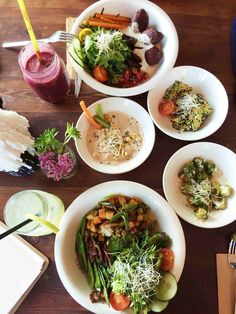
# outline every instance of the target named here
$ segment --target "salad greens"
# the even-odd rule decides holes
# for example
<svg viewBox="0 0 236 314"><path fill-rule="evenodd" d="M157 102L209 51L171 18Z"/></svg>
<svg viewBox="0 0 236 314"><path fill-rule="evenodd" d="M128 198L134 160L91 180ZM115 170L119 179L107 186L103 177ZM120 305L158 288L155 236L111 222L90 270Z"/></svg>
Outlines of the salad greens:
<svg viewBox="0 0 236 314"><path fill-rule="evenodd" d="M156 292L161 278L160 265L162 256L157 252L158 247L154 244L149 246L150 235L147 230L142 238L132 242L132 244L123 249L117 257L110 270L112 291L116 293L125 293L130 297L134 313L141 313L148 310L149 300Z"/></svg>
<svg viewBox="0 0 236 314"><path fill-rule="evenodd" d="M193 209L197 218L202 219L207 219L210 212L218 209L223 209L227 207L227 199L232 193L232 187L227 184L221 184L215 175L217 171L215 163L209 160L206 160L201 157L195 157L193 160L185 164L181 169L179 173L179 177L181 181L180 191L184 194L188 196L188 202Z"/></svg>
<svg viewBox="0 0 236 314"><path fill-rule="evenodd" d="M117 75L121 74L127 66L125 62L127 58L131 56L131 49L130 47L123 38L123 34L121 32L112 30L99 28L99 29L85 37L84 45L82 47L83 62L88 66L88 70L92 71L96 66L102 66L107 69L108 73L112 80L115 80Z"/></svg>
<svg viewBox="0 0 236 314"><path fill-rule="evenodd" d="M176 278L168 272L173 268L173 252L169 247L172 241L166 233L157 231L155 222L148 206L135 198L130 198L123 195L113 195L101 201L89 212L83 217L76 239L76 250L80 267L87 275L88 282L92 291L90 297L92 302L104 301L112 306L115 310L125 310L130 306L135 314L147 313L152 309L157 308L156 300L168 302L175 294L177 290ZM167 259L168 252L171 253L172 258ZM159 294L163 300L157 299ZM170 274L168 278L164 276Z"/></svg>

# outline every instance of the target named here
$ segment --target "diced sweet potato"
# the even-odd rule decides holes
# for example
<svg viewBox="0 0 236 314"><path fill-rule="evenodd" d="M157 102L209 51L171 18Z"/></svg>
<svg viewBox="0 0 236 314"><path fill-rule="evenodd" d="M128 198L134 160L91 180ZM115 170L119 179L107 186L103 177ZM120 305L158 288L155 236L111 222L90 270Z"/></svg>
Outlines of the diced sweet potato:
<svg viewBox="0 0 236 314"><path fill-rule="evenodd" d="M136 224L132 221L130 221L129 224L129 228L132 229L136 227Z"/></svg>
<svg viewBox="0 0 236 314"><path fill-rule="evenodd" d="M105 218L109 220L113 217L114 213L112 210L107 210L105 214Z"/></svg>
<svg viewBox="0 0 236 314"><path fill-rule="evenodd" d="M105 218L106 220L106 213L105 209L99 209L99 218L104 220Z"/></svg>
<svg viewBox="0 0 236 314"><path fill-rule="evenodd" d="M97 231L95 226L93 222L90 220L89 220L87 224L87 229L91 231L92 232L96 232Z"/></svg>
<svg viewBox="0 0 236 314"><path fill-rule="evenodd" d="M131 205L137 205L138 203L138 201L132 198L131 199L128 204Z"/></svg>
<svg viewBox="0 0 236 314"><path fill-rule="evenodd" d="M100 216L95 216L92 222L93 222L94 225L101 223L103 221L98 217Z"/></svg>
<svg viewBox="0 0 236 314"><path fill-rule="evenodd" d="M138 217L138 221L143 221L144 219L144 215L143 214L139 214Z"/></svg>

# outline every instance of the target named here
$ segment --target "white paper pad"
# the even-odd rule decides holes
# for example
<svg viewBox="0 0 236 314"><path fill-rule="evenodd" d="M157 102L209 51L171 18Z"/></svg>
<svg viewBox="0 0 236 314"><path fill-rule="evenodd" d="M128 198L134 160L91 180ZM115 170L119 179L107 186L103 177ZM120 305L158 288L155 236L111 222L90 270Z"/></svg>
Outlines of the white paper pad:
<svg viewBox="0 0 236 314"><path fill-rule="evenodd" d="M32 246L18 235L12 234L0 240L0 314L6 314L13 313L24 299L34 285L47 267L48 265L48 259ZM6 228L4 224L0 222L0 233L4 232Z"/></svg>

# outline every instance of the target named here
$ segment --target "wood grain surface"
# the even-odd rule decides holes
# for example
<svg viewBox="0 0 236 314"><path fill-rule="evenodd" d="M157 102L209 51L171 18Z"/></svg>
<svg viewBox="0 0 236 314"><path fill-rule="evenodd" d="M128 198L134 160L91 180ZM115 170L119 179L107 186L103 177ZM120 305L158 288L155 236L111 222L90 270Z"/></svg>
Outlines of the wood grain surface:
<svg viewBox="0 0 236 314"><path fill-rule="evenodd" d="M232 19L236 14L236 0L181 0L177 1L169 0L154 0L171 18L176 26L179 37L180 45L179 53L176 65L193 65L205 68L217 76L225 86L229 99L229 112L226 120L221 129L205 140L223 145L236 152L236 106L235 79L232 73L231 62L231 50L230 31ZM170 303L164 314L214 314L218 312L217 305L217 281L215 259L216 253L223 253L227 251L227 247L230 236L235 230L235 222L225 227L211 230L197 228L180 219L185 233L187 250L185 266L179 285L178 293ZM34 188L41 189L55 194L62 198L67 207L77 196L88 188L102 182L119 179L135 181L147 185L163 195L162 182L163 169L167 161L174 152L188 143L170 138L156 128L156 141L155 146L150 156L143 165L129 173L118 175L107 175L96 172L89 167L80 159L78 174L69 180L65 180L58 183L48 180L39 170L34 176L17 178L4 173L0 173L0 220L6 200L17 191ZM83 99L89 104L105 96L89 87L83 82L79 99L75 99L73 94L68 95L65 101L57 105L52 105L39 99L26 84L23 79L17 60L18 51L0 48L0 95L4 101L4 108L17 111L29 119L32 134L36 136L47 127L56 127L63 132L67 121L76 122L81 113L78 100ZM58 276L54 261L54 235L37 238L25 238L31 243L50 258L50 266L17 311L18 314L50 314L59 313L67 314L90 313L74 301L64 288ZM47 37L57 30L65 30L65 21L68 16L76 16L95 1L88 0L40 0L25 0L37 38ZM0 42L28 39L27 33L16 0L0 0ZM61 43L53 45L62 58L66 61L65 44ZM146 108L147 94L130 97Z"/></svg>

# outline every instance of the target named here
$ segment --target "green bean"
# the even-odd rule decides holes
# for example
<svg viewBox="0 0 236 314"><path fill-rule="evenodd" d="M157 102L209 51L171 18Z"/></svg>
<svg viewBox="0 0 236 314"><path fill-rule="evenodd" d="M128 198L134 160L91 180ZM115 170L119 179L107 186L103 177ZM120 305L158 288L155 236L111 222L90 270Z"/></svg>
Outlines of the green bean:
<svg viewBox="0 0 236 314"><path fill-rule="evenodd" d="M98 272L98 268L96 264L96 262L93 263L94 277L95 277L94 286L95 290L100 291L101 291L101 283L100 278Z"/></svg>
<svg viewBox="0 0 236 314"><path fill-rule="evenodd" d="M129 229L129 225L128 222L129 224L128 215L125 211L124 214L123 213L122 217L124 221L126 231L127 230Z"/></svg>
<svg viewBox="0 0 236 314"><path fill-rule="evenodd" d="M97 116L94 116L95 121L102 125L104 128L110 128L111 127L110 123L109 123L106 121L102 119L96 115Z"/></svg>
<svg viewBox="0 0 236 314"><path fill-rule="evenodd" d="M104 297L107 304L108 303L109 305L108 291L107 293L106 283L102 272L100 268L98 266L98 272L100 280L103 290Z"/></svg>
<svg viewBox="0 0 236 314"><path fill-rule="evenodd" d="M94 276L93 269L89 259L87 260L88 270L88 279L89 285L92 290L94 289L94 284L95 284L94 280L95 282Z"/></svg>
<svg viewBox="0 0 236 314"><path fill-rule="evenodd" d="M88 215L84 215L81 221L79 230L82 236L83 238L84 236L84 235L86 224L86 216Z"/></svg>
<svg viewBox="0 0 236 314"><path fill-rule="evenodd" d="M100 119L105 120L105 119L101 106L101 104L97 104L96 107L96 114Z"/></svg>
<svg viewBox="0 0 236 314"><path fill-rule="evenodd" d="M80 231L77 232L76 245L76 250L80 263L82 269L86 272L87 272L88 265L87 264L86 251L82 235L81 235Z"/></svg>
<svg viewBox="0 0 236 314"><path fill-rule="evenodd" d="M121 211L119 212L113 216L110 220L110 222L113 222L117 220L121 217L123 216L123 211Z"/></svg>
<svg viewBox="0 0 236 314"><path fill-rule="evenodd" d="M132 210L137 208L138 206L139 205L132 204L130 205L129 205L125 208L122 210L128 212Z"/></svg>

